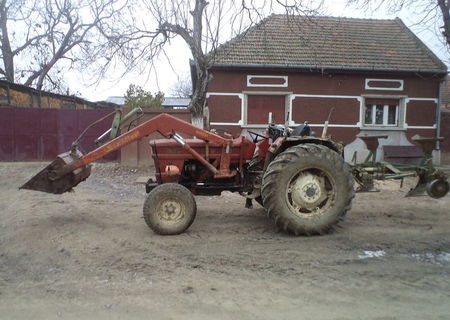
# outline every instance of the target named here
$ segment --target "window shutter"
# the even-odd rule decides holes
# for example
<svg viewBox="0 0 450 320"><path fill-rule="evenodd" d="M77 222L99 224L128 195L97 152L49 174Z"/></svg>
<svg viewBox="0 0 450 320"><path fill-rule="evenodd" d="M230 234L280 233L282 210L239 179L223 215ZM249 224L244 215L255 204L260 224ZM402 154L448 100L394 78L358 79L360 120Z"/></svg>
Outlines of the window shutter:
<svg viewBox="0 0 450 320"><path fill-rule="evenodd" d="M267 124L268 118L268 113L272 111L272 119L274 123L283 124L285 121L285 99L286 99L284 95L248 95L247 100L247 124Z"/></svg>

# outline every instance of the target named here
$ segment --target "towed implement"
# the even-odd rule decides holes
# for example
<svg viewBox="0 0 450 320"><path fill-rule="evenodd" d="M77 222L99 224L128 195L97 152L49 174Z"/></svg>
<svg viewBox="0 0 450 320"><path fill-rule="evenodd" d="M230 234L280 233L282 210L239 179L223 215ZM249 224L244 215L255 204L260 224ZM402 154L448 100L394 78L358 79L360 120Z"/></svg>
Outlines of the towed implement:
<svg viewBox="0 0 450 320"><path fill-rule="evenodd" d="M222 191L238 192L246 198L246 207L251 208L253 200L261 204L279 229L297 235L309 235L326 233L343 218L350 208L354 193L354 180L360 185L357 191L373 191L373 179L399 179L409 176L419 176L419 184L409 195L417 195L425 190L434 198L446 196L449 188L448 180L442 172L433 167L428 152L422 164L416 167L403 168L387 163L377 163L368 160L363 164L348 165L343 158L344 146L327 137L325 131L320 138L312 135L307 124L291 129L286 125L269 124L265 135L249 131L249 139L242 136L236 138L227 132L202 130L186 122L167 114L161 114L121 134L120 129L128 120L135 116L139 117L140 109L135 109L123 117L117 110L112 128L95 141L101 146L84 155L78 149L78 139L72 146L71 150L58 156L54 161L24 184L21 188L59 194L69 191L90 176L91 162L155 132L159 132L165 138L150 141L155 168L155 181L150 179L146 184L147 197L143 209L145 221L152 230L159 234L178 234L186 230L192 223L196 214L196 203L193 195L220 195ZM101 143L109 133L109 142ZM189 139L182 138L182 134L193 137Z"/></svg>

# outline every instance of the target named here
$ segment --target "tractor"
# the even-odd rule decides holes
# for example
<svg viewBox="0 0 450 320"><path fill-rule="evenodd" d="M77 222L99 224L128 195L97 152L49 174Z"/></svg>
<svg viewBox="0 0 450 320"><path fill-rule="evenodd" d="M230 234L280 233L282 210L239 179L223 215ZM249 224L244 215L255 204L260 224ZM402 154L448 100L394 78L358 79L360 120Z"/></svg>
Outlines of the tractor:
<svg viewBox="0 0 450 320"><path fill-rule="evenodd" d="M168 114L163 113L137 126L125 130L127 121L133 117L138 117L143 112L138 107L123 117L120 109L115 112L112 128L97 139L98 148L84 155L79 150L78 143L83 134L73 143L70 151L59 155L55 160L24 184L21 188L60 194L71 190L90 175L92 162L108 154L155 132L159 132L164 138L149 141L155 166L155 181L149 179L145 186L147 195L143 208L143 215L146 223L156 234L173 235L182 233L193 223L197 208L194 195L219 195L224 191L237 192L246 198L246 207L251 208L254 201L262 205L279 230L296 235L314 235L327 233L342 219L350 208L355 193L354 186L355 179L360 186L359 191L371 191L374 179L401 179L407 176L419 176L419 183L410 195L426 190L432 197L438 198L447 195L449 184L444 174L433 166L429 157L422 165L404 170L389 164L366 161L363 165L349 165L343 158L344 144L335 142L326 135L327 121L322 135L316 138L307 123L296 127L271 123L270 118L265 134L249 131L247 136L234 137L225 130L206 131ZM192 137L183 139L182 134ZM96 121L83 132L87 131Z"/></svg>

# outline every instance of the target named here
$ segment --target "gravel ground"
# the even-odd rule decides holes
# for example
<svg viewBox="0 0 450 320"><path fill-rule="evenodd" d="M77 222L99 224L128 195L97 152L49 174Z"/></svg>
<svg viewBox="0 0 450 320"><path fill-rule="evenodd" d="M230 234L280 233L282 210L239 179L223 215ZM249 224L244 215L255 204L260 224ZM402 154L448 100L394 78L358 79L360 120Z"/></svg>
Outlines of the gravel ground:
<svg viewBox="0 0 450 320"><path fill-rule="evenodd" d="M56 195L16 189L43 167L45 163L0 163L0 319L120 319L140 318L153 319L450 319L450 195L438 201L427 197L401 198L408 187L398 190L398 184L393 182L380 184L381 193L357 194L347 218L332 234L312 237L296 237L277 232L261 207L250 210L244 208L244 199L235 194L225 193L219 197L197 197L198 209L197 219L186 233L176 236L158 236L146 226L142 217L142 205L145 198L144 186L134 183L139 176L151 174L151 170L123 168L113 164L96 164L89 179L79 185L73 193Z"/></svg>

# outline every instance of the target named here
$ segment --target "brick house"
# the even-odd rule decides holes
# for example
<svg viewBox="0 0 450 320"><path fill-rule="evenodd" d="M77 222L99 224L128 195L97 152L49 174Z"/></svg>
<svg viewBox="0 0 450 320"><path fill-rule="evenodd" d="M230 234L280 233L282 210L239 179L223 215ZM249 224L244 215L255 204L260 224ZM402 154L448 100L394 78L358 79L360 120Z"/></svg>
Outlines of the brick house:
<svg viewBox="0 0 450 320"><path fill-rule="evenodd" d="M272 112L274 122L284 123L287 118L291 127L308 121L313 130L320 134L325 121L333 108L328 131L337 140L346 143L346 160L350 158L356 149L360 160L365 156L364 145L356 136L359 132L369 135L387 134L389 138L381 141L381 145L412 145L410 138L417 134L427 137L435 137L439 131L439 96L440 84L447 73L447 68L404 24L400 19L383 20L319 17L289 17L282 15L271 15L255 26L221 46L215 51L215 61L211 70L213 77L208 87L207 101L212 127L223 127L237 134L249 130L262 130L267 126L268 112ZM380 145L379 156L383 158L383 150Z"/></svg>

